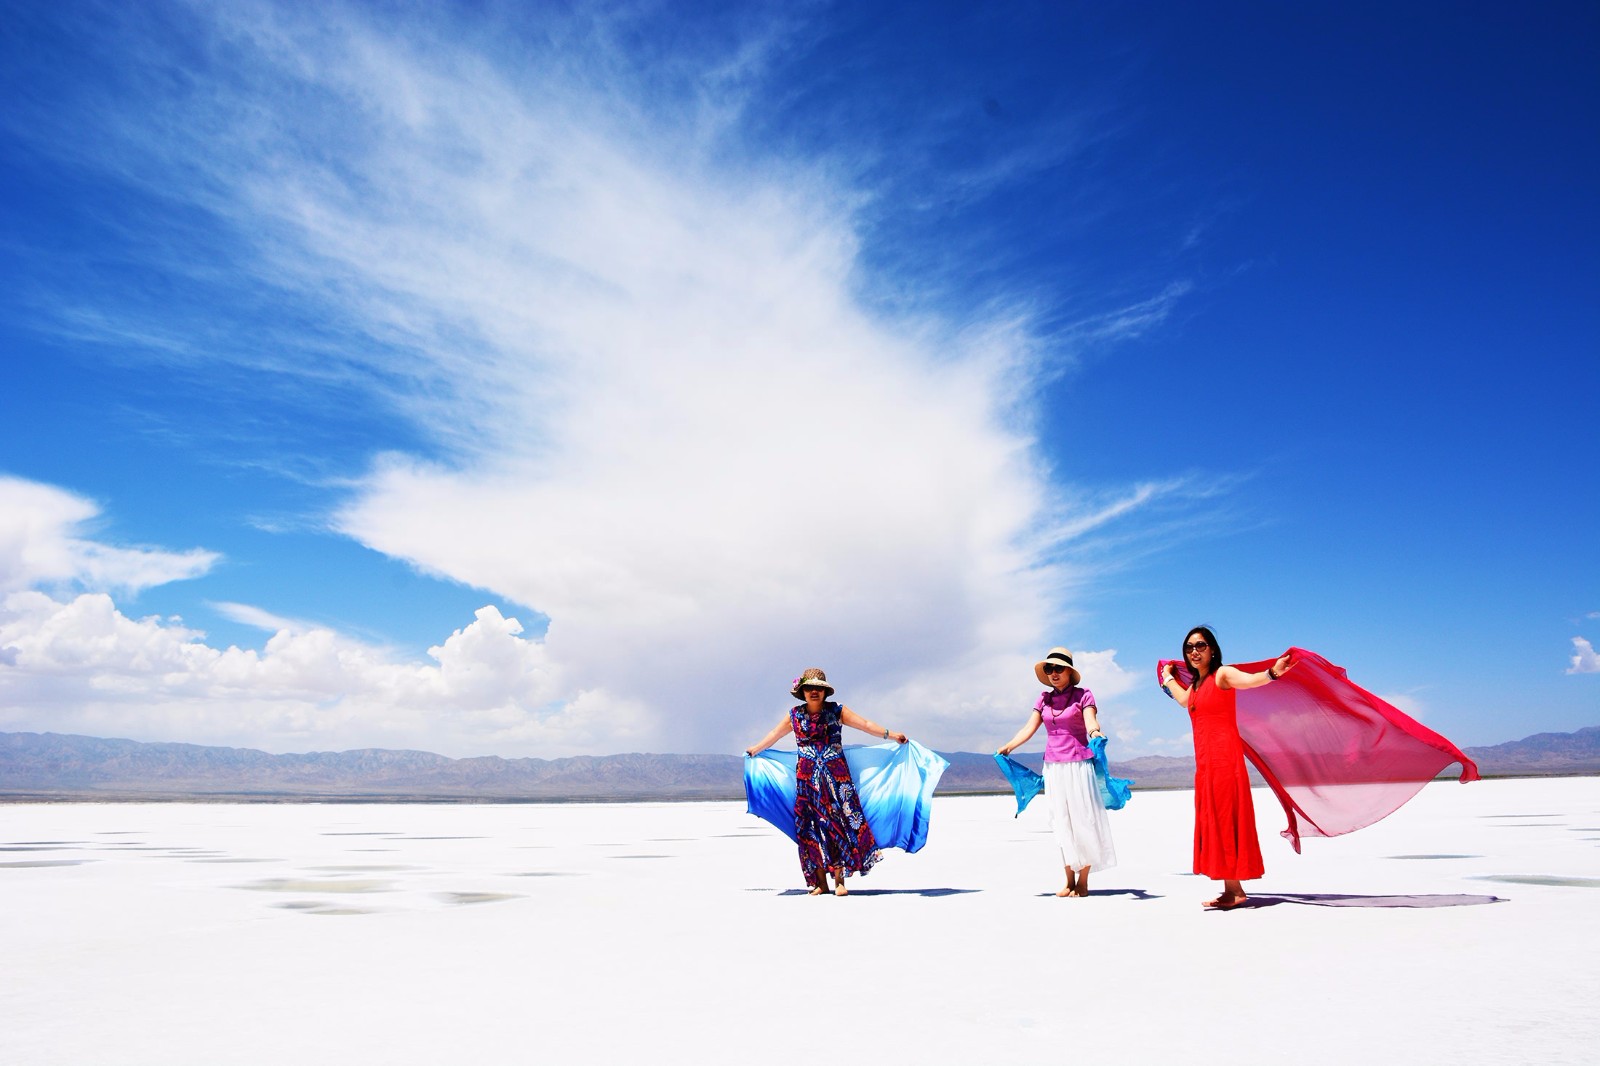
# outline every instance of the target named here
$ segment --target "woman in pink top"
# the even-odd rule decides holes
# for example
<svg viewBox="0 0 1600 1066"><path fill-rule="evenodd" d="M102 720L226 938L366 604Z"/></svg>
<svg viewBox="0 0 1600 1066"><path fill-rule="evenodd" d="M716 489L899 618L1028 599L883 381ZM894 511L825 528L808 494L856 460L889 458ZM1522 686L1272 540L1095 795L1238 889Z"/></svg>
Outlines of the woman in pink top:
<svg viewBox="0 0 1600 1066"><path fill-rule="evenodd" d="M1088 739L1101 734L1094 697L1090 690L1078 686L1082 676L1073 665L1071 653L1066 648L1053 648L1035 668L1037 678L1050 687L1041 695L1024 726L999 752L1006 756L1032 738L1042 723L1048 731L1044 760L1045 795L1053 831L1066 874L1066 885L1055 894L1060 897L1088 896L1090 867L1114 867L1116 859L1107 813L1099 797Z"/></svg>

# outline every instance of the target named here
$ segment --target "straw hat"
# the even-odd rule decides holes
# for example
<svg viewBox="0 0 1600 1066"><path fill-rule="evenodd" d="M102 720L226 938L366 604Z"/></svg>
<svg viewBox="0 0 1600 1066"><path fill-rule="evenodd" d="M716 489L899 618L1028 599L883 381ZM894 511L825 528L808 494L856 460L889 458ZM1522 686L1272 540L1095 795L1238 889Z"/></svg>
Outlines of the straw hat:
<svg viewBox="0 0 1600 1066"><path fill-rule="evenodd" d="M825 689L827 697L831 697L835 691L834 687L827 681L825 673L822 668L806 668L799 677L794 680L791 690L791 694L794 698L803 700L802 687L819 687Z"/></svg>
<svg viewBox="0 0 1600 1066"><path fill-rule="evenodd" d="M1049 651L1042 661L1036 664L1035 669L1036 676L1040 682L1048 686L1052 684L1047 678L1044 667L1049 664L1065 666L1070 675L1070 685L1078 685L1081 680L1081 673L1074 667L1072 653L1064 647L1055 647Z"/></svg>

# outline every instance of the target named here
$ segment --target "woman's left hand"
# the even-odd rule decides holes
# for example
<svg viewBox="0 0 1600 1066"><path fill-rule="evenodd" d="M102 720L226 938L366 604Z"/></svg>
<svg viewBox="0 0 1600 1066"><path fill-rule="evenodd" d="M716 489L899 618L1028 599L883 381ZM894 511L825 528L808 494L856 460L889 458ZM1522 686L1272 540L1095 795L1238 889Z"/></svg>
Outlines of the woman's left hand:
<svg viewBox="0 0 1600 1066"><path fill-rule="evenodd" d="M908 736L903 733L890 733L890 739L894 739L898 743L902 745L908 742Z"/></svg>
<svg viewBox="0 0 1600 1066"><path fill-rule="evenodd" d="M1294 665L1294 661L1289 653L1284 653L1275 663L1271 671L1280 678L1290 670Z"/></svg>

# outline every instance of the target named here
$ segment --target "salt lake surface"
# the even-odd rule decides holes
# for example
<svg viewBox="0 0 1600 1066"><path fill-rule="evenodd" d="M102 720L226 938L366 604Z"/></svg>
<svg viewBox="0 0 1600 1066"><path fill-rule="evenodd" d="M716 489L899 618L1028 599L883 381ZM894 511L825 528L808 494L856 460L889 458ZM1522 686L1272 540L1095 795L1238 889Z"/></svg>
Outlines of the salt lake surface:
<svg viewBox="0 0 1600 1066"><path fill-rule="evenodd" d="M1300 857L1276 836L1282 817L1269 795L1256 794L1268 876L1252 885L1255 906L1224 914L1199 909L1214 887L1188 870L1191 794L1141 792L1112 820L1121 865L1094 875L1089 899L1055 899L1061 878L1042 809L1013 820L1010 797L938 798L928 848L913 857L894 851L844 899L804 896L791 843L735 803L578 805L334 805L70 804L0 806L0 928L7 957L0 983L0 1061L10 1064L148 1064L618 1062L993 1062L1013 1056L1124 1062L1592 1062L1600 1037L1600 778L1435 783L1392 818L1340 840L1308 840Z"/></svg>

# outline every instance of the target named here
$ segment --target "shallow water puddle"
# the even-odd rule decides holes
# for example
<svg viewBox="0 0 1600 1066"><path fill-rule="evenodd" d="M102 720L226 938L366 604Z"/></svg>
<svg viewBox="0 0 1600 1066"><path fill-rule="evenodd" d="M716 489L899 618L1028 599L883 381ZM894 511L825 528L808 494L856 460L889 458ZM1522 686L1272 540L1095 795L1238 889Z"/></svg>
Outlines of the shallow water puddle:
<svg viewBox="0 0 1600 1066"><path fill-rule="evenodd" d="M328 865L308 867L315 872L336 873L393 872L427 869L421 866L401 864L354 864L350 865Z"/></svg>
<svg viewBox="0 0 1600 1066"><path fill-rule="evenodd" d="M321 915L360 915L378 913L370 909L352 907L347 905L337 905L314 901L287 901L272 905L279 908L292 910L301 913Z"/></svg>
<svg viewBox="0 0 1600 1066"><path fill-rule="evenodd" d="M437 898L454 905L466 905L504 901L523 897L518 894L510 893L486 892L442 892L435 894Z"/></svg>
<svg viewBox="0 0 1600 1066"><path fill-rule="evenodd" d="M318 880L283 878L273 878L232 887L257 891L312 893L371 893L391 891L391 882L384 880Z"/></svg>
<svg viewBox="0 0 1600 1066"><path fill-rule="evenodd" d="M1552 887L1569 887L1600 888L1600 878L1574 877L1561 877L1549 875L1478 875L1475 879L1505 883Z"/></svg>

